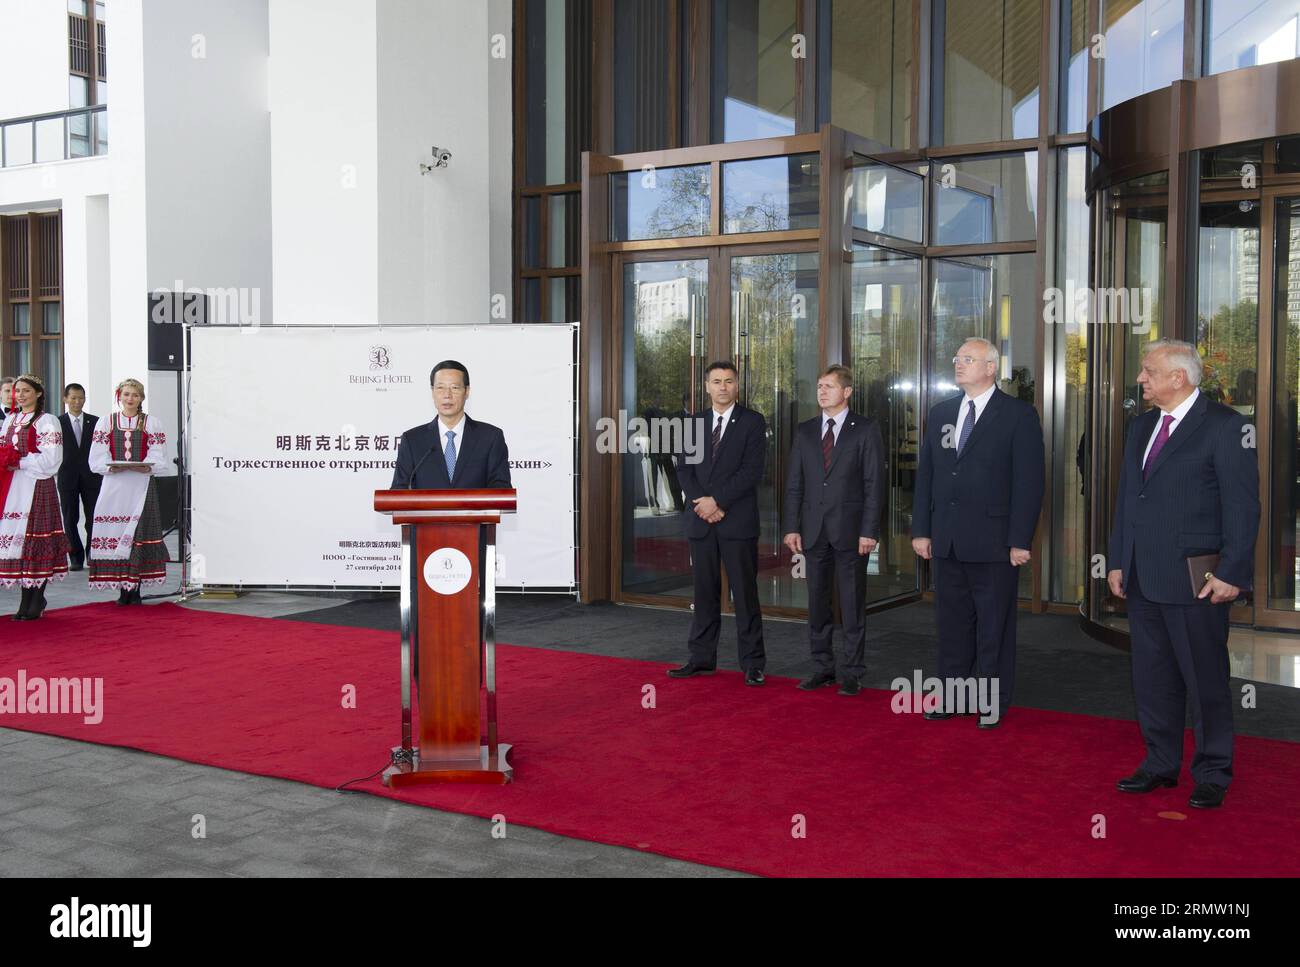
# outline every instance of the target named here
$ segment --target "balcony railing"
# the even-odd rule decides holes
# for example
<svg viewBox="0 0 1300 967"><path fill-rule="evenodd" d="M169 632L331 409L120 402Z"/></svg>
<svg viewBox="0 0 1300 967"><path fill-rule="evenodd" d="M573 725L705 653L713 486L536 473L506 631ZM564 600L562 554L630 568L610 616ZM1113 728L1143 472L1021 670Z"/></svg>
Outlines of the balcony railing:
<svg viewBox="0 0 1300 967"><path fill-rule="evenodd" d="M108 125L106 104L86 107L16 118L0 120L0 168L5 168L108 154Z"/></svg>

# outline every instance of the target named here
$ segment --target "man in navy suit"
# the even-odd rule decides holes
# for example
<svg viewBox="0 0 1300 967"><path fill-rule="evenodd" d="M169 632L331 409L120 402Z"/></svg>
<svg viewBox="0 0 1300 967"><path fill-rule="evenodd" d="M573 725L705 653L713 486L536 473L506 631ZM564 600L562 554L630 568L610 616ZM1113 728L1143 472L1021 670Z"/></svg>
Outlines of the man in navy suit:
<svg viewBox="0 0 1300 967"><path fill-rule="evenodd" d="M1221 806L1232 777L1233 729L1227 646L1230 602L1251 586L1260 513L1256 452L1248 422L1234 410L1199 393L1203 362L1192 344L1165 338L1149 344L1138 380L1152 409L1135 420L1126 444L1109 547L1108 585L1115 596L1127 599L1137 717L1148 754L1135 773L1117 782L1120 790L1139 794L1176 785L1181 766L1187 698L1191 699L1196 750L1190 767L1195 786L1188 804L1201 809ZM1205 584L1194 594L1188 557L1218 554L1218 564L1196 576Z"/></svg>
<svg viewBox="0 0 1300 967"><path fill-rule="evenodd" d="M690 658L685 665L668 671L669 677L682 678L714 672L721 621L721 567L725 567L737 616L738 662L745 674L745 685L758 686L764 683L765 653L757 580L757 541L760 531L756 489L763 476L766 453L766 422L761 414L737 404L738 388L737 370L731 362L713 362L706 371L706 390L712 406L690 418L696 421L694 440L702 442L697 453L678 453L678 479L687 500L686 524L694 579L694 610L689 641Z"/></svg>
<svg viewBox="0 0 1300 967"><path fill-rule="evenodd" d="M439 416L430 423L412 428L403 433L398 448L397 463L391 485L392 489L503 489L512 487L507 446L503 433L497 426L473 420L464 411L470 392L469 374L465 366L453 359L437 363L431 373L432 396Z"/></svg>
<svg viewBox="0 0 1300 967"><path fill-rule="evenodd" d="M851 370L841 365L832 365L818 378L817 393L821 414L799 425L794 436L785 496L786 544L792 554L804 554L808 582L810 646L816 669L799 687L809 690L836 682L836 663L832 643L831 588L838 583L843 630L843 644L839 665L840 695L858 695L865 670L866 559L877 546L885 482L884 445L877 421L848 409L853 390Z"/></svg>
<svg viewBox="0 0 1300 967"><path fill-rule="evenodd" d="M90 470L88 459L94 431L98 417L83 411L86 396L84 387L76 383L69 383L64 391L63 398L66 412L60 416L63 440L63 460L57 474L57 482L65 533L70 545L70 571L80 571L84 568L85 549L90 544L95 505L103 478ZM84 510L86 525L86 540L84 546L78 533L79 511Z"/></svg>
<svg viewBox="0 0 1300 967"><path fill-rule="evenodd" d="M979 718L980 728L994 728L1010 706L1014 686L1018 568L1028 562L1044 494L1044 448L1040 421L1034 407L995 388L999 352L989 340L973 337L965 341L954 358L955 381L964 393L936 405L930 413L920 454L914 499L913 548L919 556L933 562L939 650L938 671L945 683L973 678L987 684L989 700L996 684L998 706ZM926 711L926 719L948 719L958 710L948 708Z"/></svg>

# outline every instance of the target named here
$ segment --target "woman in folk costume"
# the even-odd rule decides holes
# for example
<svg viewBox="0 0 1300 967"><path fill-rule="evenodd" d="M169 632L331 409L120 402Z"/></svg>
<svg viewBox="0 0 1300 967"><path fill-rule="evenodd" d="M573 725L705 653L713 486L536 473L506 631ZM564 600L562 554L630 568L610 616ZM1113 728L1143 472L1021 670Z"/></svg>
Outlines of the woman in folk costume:
<svg viewBox="0 0 1300 967"><path fill-rule="evenodd" d="M167 557L154 475L168 466L166 432L159 418L143 413L144 387L138 380L128 379L117 385L116 396L120 410L96 427L89 456L89 469L105 477L95 508L92 538L89 549L89 587L96 589L119 589L118 605L141 604L141 585L161 585L165 582Z"/></svg>
<svg viewBox="0 0 1300 967"><path fill-rule="evenodd" d="M11 401L6 401L11 411L0 426L0 584L9 587L16 583L22 586L21 602L14 620L34 620L40 618L46 606L44 590L48 580L64 578L68 570L69 544L64 533L55 477L63 459L62 429L57 417L45 412L45 390L39 377L23 374L13 384Z"/></svg>

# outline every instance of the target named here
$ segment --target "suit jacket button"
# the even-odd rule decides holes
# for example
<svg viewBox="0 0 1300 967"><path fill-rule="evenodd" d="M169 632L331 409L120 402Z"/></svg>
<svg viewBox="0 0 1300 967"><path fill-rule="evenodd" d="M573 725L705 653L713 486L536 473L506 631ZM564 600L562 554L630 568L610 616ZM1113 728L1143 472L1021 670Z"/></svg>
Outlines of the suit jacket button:
<svg viewBox="0 0 1300 967"><path fill-rule="evenodd" d="M957 471L952 471L951 474L954 477L958 475Z"/></svg>

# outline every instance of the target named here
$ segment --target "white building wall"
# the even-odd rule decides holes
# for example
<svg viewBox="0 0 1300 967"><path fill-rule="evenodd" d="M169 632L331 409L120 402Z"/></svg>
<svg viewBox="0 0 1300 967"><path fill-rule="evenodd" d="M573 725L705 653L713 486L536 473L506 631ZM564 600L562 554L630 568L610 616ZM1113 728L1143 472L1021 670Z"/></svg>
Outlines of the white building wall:
<svg viewBox="0 0 1300 967"><path fill-rule="evenodd" d="M379 269L379 321L386 324L486 322L490 320L493 291L509 294L510 252L510 53L508 4L451 0L384 0L378 19ZM421 175L419 164L430 159L433 144L452 151L450 166ZM492 36L503 33L502 57L492 57ZM505 262L494 265L494 246Z"/></svg>
<svg viewBox="0 0 1300 967"><path fill-rule="evenodd" d="M376 0L272 0L269 13L270 56L272 261L276 300L275 324L373 324L378 317L378 189Z"/></svg>
<svg viewBox="0 0 1300 967"><path fill-rule="evenodd" d="M69 107L67 3L60 0L0 0L0 119L4 119L65 110Z"/></svg>
<svg viewBox="0 0 1300 967"><path fill-rule="evenodd" d="M272 319L270 119L267 84L269 37L267 0L151 0L145 5L144 38L145 47L146 195L149 290L172 289L179 280L185 287L239 289L247 295L233 304L260 311L260 319L227 319L231 322L263 323Z"/></svg>

